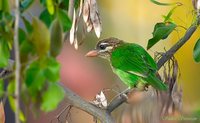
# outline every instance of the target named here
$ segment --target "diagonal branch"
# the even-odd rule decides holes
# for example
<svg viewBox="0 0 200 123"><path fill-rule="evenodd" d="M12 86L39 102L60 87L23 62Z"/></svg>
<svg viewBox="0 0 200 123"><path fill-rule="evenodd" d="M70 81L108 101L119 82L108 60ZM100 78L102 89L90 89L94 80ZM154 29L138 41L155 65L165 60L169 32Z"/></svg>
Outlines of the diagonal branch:
<svg viewBox="0 0 200 123"><path fill-rule="evenodd" d="M173 46L165 53L162 56L158 62L157 61L158 71L174 54L190 39L190 37L193 35L200 23L200 16L198 16L197 19L197 21L193 24L188 29L183 37ZM122 97L118 96L119 97L114 98L111 102L107 108L107 112L110 113L126 101L127 100Z"/></svg>
<svg viewBox="0 0 200 123"><path fill-rule="evenodd" d="M192 25L191 26L186 32L184 36L172 47L165 53L163 55L160 60L159 60L157 64L159 70L174 54L190 39L190 38L194 33L199 25L200 21L200 15L197 20L197 23L196 23Z"/></svg>
<svg viewBox="0 0 200 123"><path fill-rule="evenodd" d="M110 114L107 113L106 110L101 109L90 103L84 100L79 96L73 92L69 89L65 87L60 84L61 87L64 88L66 95L66 97L70 104L77 108L82 110L95 117L99 119L99 121L100 119L102 123L115 123L113 119Z"/></svg>

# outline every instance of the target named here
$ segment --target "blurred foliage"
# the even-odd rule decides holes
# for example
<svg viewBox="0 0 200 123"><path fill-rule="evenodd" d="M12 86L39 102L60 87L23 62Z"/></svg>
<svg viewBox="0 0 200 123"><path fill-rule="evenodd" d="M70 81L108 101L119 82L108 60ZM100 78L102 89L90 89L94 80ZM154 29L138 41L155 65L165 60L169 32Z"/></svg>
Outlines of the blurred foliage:
<svg viewBox="0 0 200 123"><path fill-rule="evenodd" d="M72 23L70 19L67 14L68 0L40 0L40 3L44 8L39 17L35 17L31 16L31 21L21 14L26 12L31 6L35 1L33 0L21 0L19 6L20 4L20 16L21 20L25 27L23 28L19 27L19 34L20 56L22 66L21 69L21 95L24 103L28 106L32 105L34 109L31 111L35 111L39 106L42 111L48 112L54 110L64 97L64 90L57 83L60 79L60 64L56 61L56 57L60 52L62 45L62 39L63 41L62 33L67 32L70 30ZM1 0L0 3L0 68L6 68L9 64L9 60L11 56L11 51L13 50L14 28L14 22L15 16L11 13L8 0ZM15 82L12 74L7 77L0 76L0 96L1 98L8 95L8 99L10 104L13 111L16 109L14 103L15 99L14 95L15 89ZM26 121L25 117L22 111L20 111L20 119L22 122ZM4 88L4 81L9 79L8 87ZM76 0L76 9L78 6L79 0Z"/></svg>

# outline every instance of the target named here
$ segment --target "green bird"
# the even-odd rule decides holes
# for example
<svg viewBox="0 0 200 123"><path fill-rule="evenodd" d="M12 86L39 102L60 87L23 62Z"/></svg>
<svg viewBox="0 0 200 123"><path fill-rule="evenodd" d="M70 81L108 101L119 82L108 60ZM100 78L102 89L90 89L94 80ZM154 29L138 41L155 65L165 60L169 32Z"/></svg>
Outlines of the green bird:
<svg viewBox="0 0 200 123"><path fill-rule="evenodd" d="M123 82L130 88L137 88L143 90L144 90L150 85L154 87L155 89L160 90L167 90L167 86L159 79L156 76L157 70L157 66L155 62L151 56L146 52L144 48L137 44L133 43L127 43L119 39L111 37L100 41L97 44L95 49L87 53L86 56L91 57L95 57L97 56L108 60L110 63L114 73L116 73Z"/></svg>

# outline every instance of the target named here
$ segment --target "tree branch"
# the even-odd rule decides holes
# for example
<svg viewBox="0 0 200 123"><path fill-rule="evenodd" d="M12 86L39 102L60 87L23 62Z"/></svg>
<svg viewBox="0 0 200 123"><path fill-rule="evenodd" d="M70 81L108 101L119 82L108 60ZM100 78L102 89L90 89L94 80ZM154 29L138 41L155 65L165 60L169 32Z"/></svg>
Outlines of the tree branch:
<svg viewBox="0 0 200 123"><path fill-rule="evenodd" d="M157 63L158 69L159 70L173 55L187 42L196 30L200 23L200 16L198 16L197 19L197 21L193 24L188 29L183 37L173 46L165 53L163 55ZM125 99L120 96L119 96L115 98L111 101L111 102L107 108L108 113L110 113L115 109L120 106L120 105L126 101L126 99Z"/></svg>
<svg viewBox="0 0 200 123"><path fill-rule="evenodd" d="M100 107L97 107L94 105L84 100L76 94L69 89L65 87L60 84L61 87L64 88L66 95L66 97L70 104L77 108L82 110L93 116L97 117L98 119L102 121L102 123L115 123L113 119L109 113L106 112L108 111L98 108Z"/></svg>
<svg viewBox="0 0 200 123"><path fill-rule="evenodd" d="M159 70L174 54L190 39L190 38L196 30L199 25L200 21L200 15L197 19L197 23L191 25L191 26L186 32L184 36L172 47L165 53L163 55L160 60L159 60L157 64Z"/></svg>
<svg viewBox="0 0 200 123"><path fill-rule="evenodd" d="M20 109L20 58L19 43L18 37L19 19L20 15L19 10L19 0L15 0L15 20L14 35L14 42L15 58L16 63L15 76L15 123L20 123L19 115Z"/></svg>

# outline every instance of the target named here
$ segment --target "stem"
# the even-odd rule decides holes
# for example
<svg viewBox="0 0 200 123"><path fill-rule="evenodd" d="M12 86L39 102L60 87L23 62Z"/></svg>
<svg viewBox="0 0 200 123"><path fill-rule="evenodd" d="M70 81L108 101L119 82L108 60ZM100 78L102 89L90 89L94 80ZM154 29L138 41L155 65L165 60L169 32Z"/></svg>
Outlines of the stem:
<svg viewBox="0 0 200 123"><path fill-rule="evenodd" d="M68 17L73 21L74 8L75 0L69 0L68 13ZM69 38L70 33L68 31L64 36L64 41L68 40Z"/></svg>
<svg viewBox="0 0 200 123"><path fill-rule="evenodd" d="M19 90L20 86L20 57L19 46L18 35L19 31L18 33L19 21L19 0L15 0L15 12L14 10L15 16L15 20L14 35L14 42L15 58L16 63L15 78L15 109L16 107L15 114L15 123L20 123L19 115L20 109L20 98L19 93L20 95L20 88Z"/></svg>

